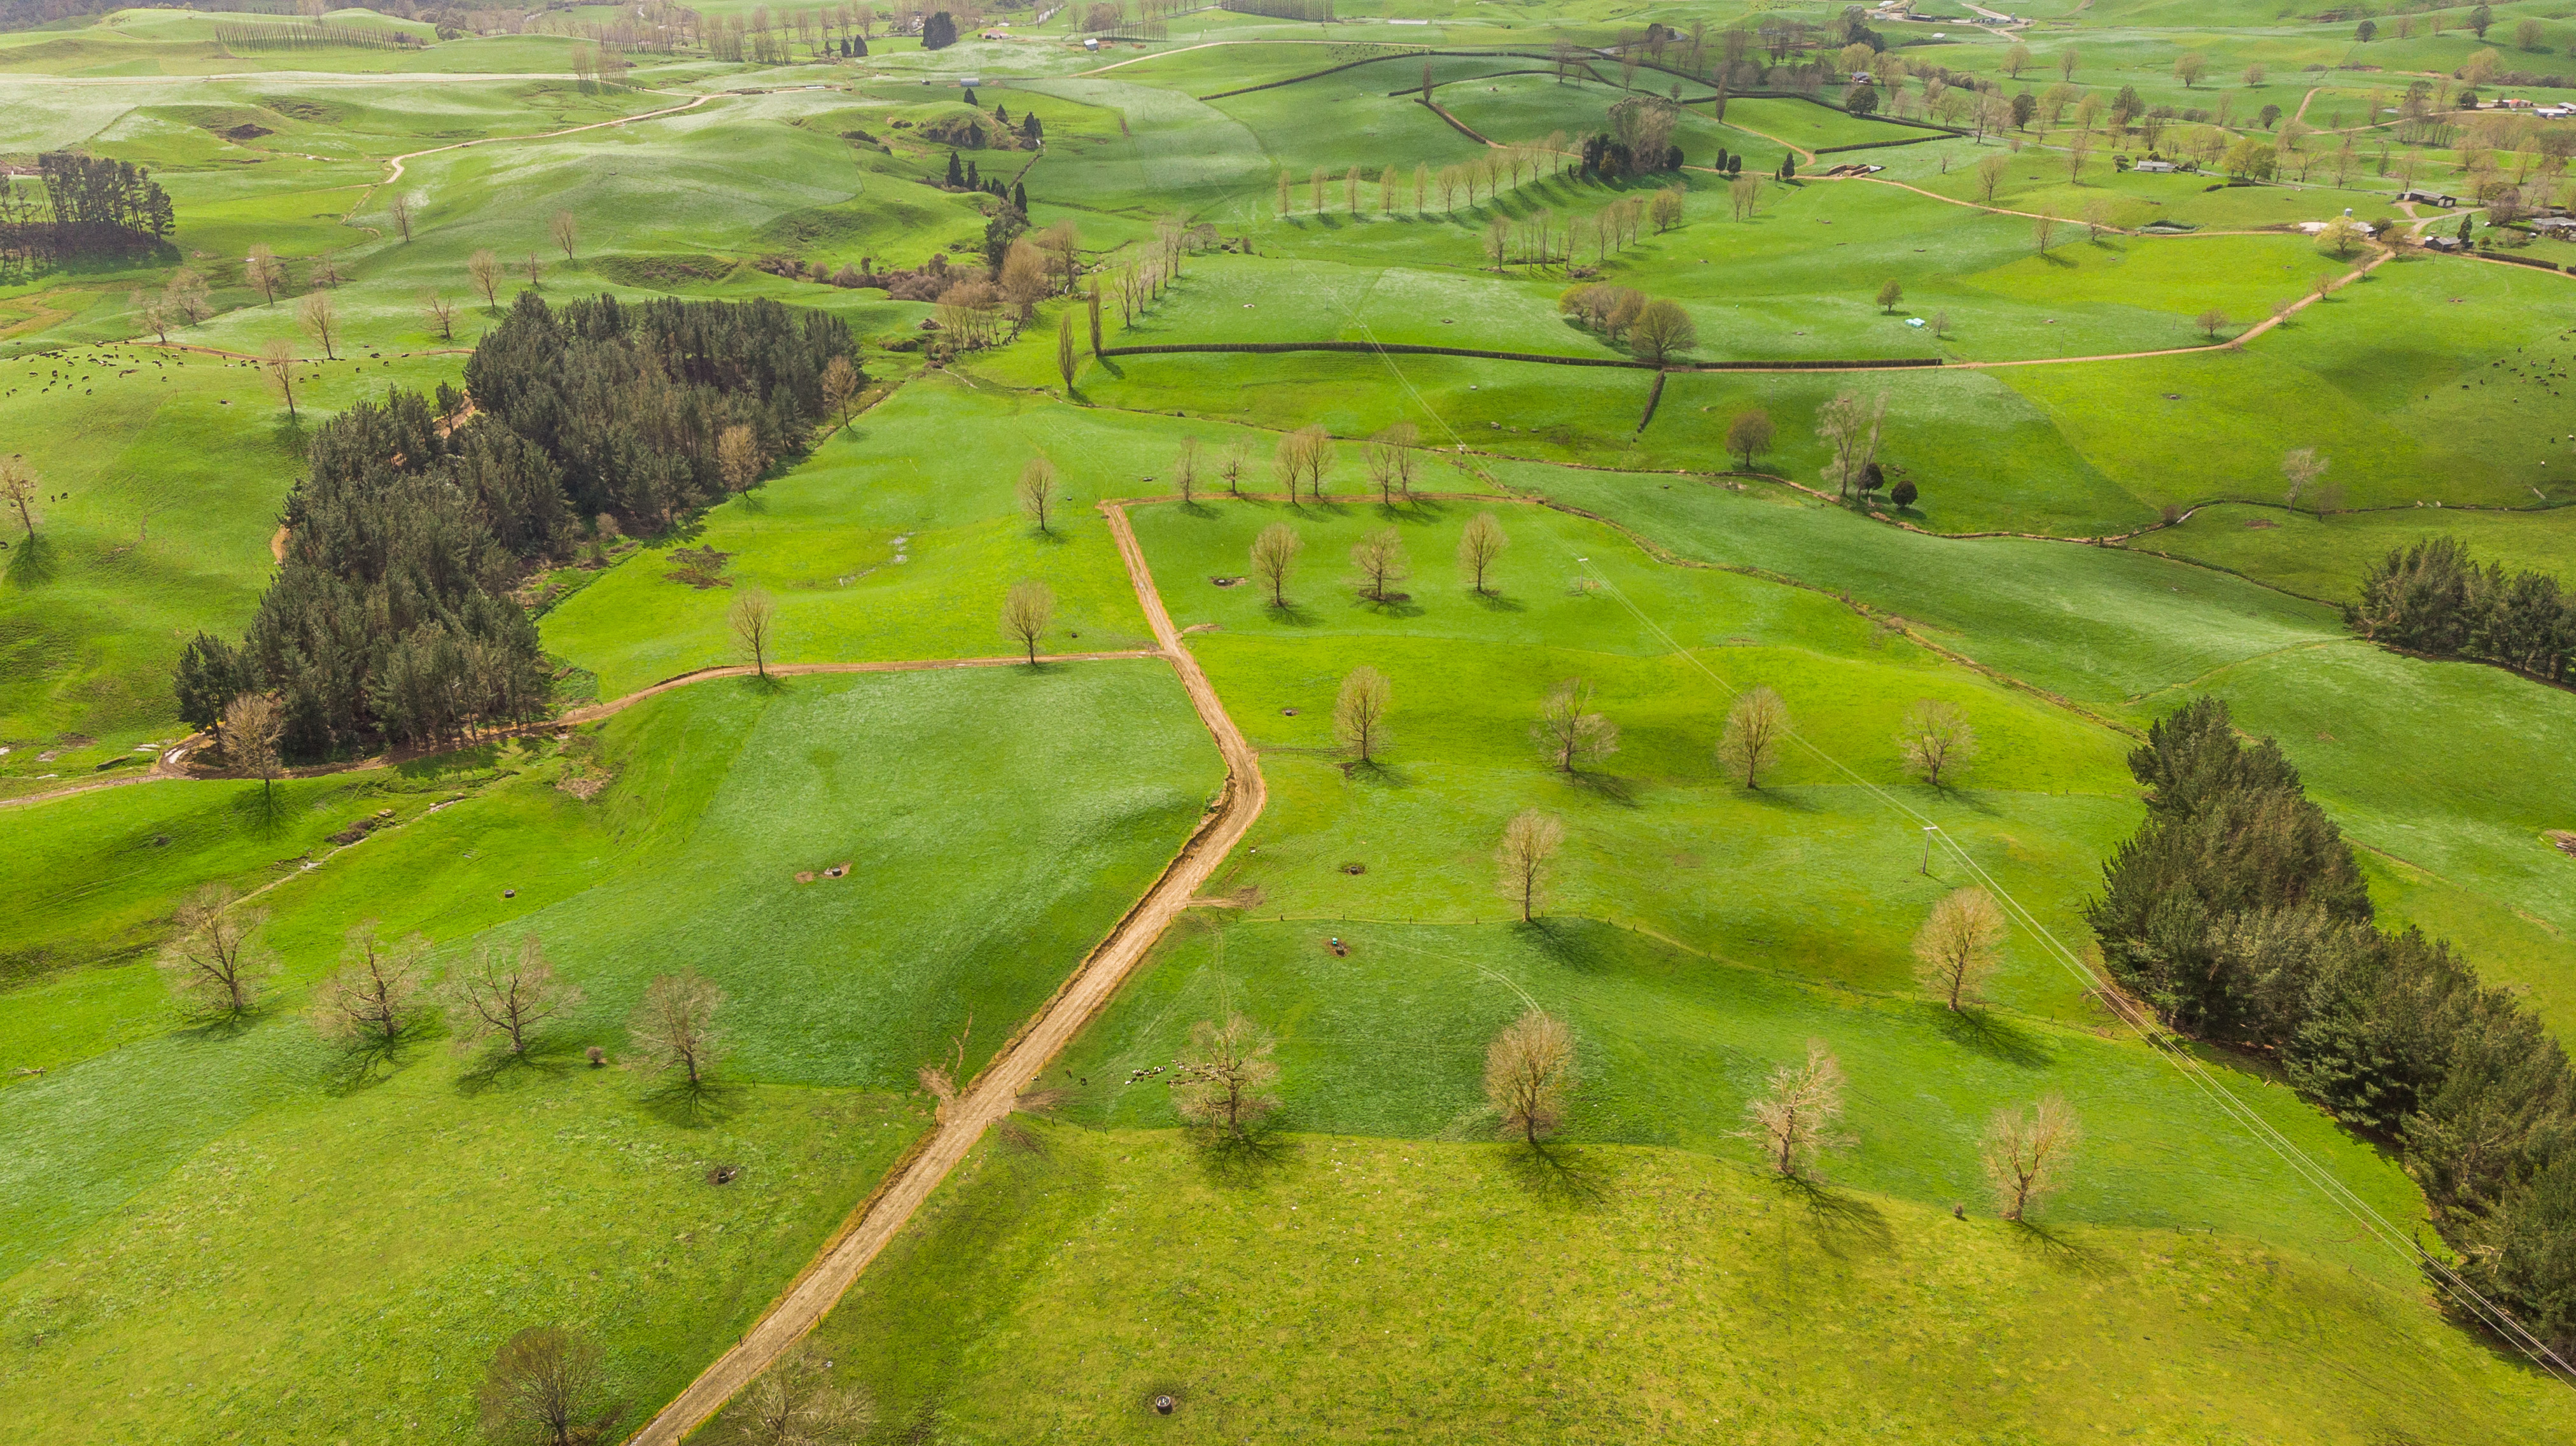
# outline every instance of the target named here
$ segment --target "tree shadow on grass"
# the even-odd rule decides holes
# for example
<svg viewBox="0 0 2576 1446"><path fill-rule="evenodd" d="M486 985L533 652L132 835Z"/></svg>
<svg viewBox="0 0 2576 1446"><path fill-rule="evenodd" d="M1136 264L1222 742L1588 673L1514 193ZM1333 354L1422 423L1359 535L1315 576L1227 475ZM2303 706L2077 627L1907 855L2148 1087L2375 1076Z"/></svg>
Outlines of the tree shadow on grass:
<svg viewBox="0 0 2576 1446"><path fill-rule="evenodd" d="M1345 779L1354 783L1369 784L1394 790L1402 790L1414 786L1412 780L1402 769L1383 760L1374 758L1367 760L1347 760L1340 765Z"/></svg>
<svg viewBox="0 0 2576 1446"><path fill-rule="evenodd" d="M1935 1005L1941 1033L1953 1043L1998 1061L2026 1069L2044 1068L2055 1058L2041 1036L1998 1014L1974 1007L1952 1010Z"/></svg>
<svg viewBox="0 0 2576 1446"><path fill-rule="evenodd" d="M1246 1190L1266 1187L1304 1156L1303 1144L1289 1131L1285 1115L1276 1113L1240 1133L1223 1130L1205 1131L1197 1134L1199 1165L1210 1184L1224 1188Z"/></svg>
<svg viewBox="0 0 2576 1446"><path fill-rule="evenodd" d="M1478 605L1493 613L1521 613L1527 610L1526 605L1498 592L1475 593L1471 590L1468 595Z"/></svg>
<svg viewBox="0 0 2576 1446"><path fill-rule="evenodd" d="M773 697L788 693L790 688L786 678L780 675L757 672L740 680L745 691L762 697Z"/></svg>
<svg viewBox="0 0 2576 1446"><path fill-rule="evenodd" d="M1040 528L1032 528L1027 535L1033 540L1057 546L1068 545L1072 540L1069 533L1052 526Z"/></svg>
<svg viewBox="0 0 2576 1446"><path fill-rule="evenodd" d="M503 746L498 739L467 747L413 758L395 766L397 775L408 780L433 779L453 772L484 772L499 766Z"/></svg>
<svg viewBox="0 0 2576 1446"><path fill-rule="evenodd" d="M1783 812L1808 813L1821 812L1820 805L1799 793L1773 788L1743 789L1739 796L1751 802Z"/></svg>
<svg viewBox="0 0 2576 1446"><path fill-rule="evenodd" d="M1855 1252L1882 1255L1892 1252L1894 1239L1882 1211L1868 1200L1834 1189L1828 1182L1801 1177L1775 1176L1775 1183L1807 1209L1817 1244L1828 1254L1841 1258Z"/></svg>
<svg viewBox="0 0 2576 1446"><path fill-rule="evenodd" d="M1509 926L1525 943L1559 967L1591 972L1599 970L1605 962L1601 943L1606 927L1597 921L1578 917L1557 918L1541 917Z"/></svg>
<svg viewBox="0 0 2576 1446"><path fill-rule="evenodd" d="M1633 780L1612 774L1576 770L1563 774L1570 785L1600 800L1629 808L1639 808L1640 786Z"/></svg>
<svg viewBox="0 0 2576 1446"><path fill-rule="evenodd" d="M1534 1145L1517 1140L1507 1147L1501 1158L1504 1177L1543 1204L1572 1209L1590 1208L1606 1199L1617 1178L1613 1158L1604 1151L1544 1140Z"/></svg>
<svg viewBox="0 0 2576 1446"><path fill-rule="evenodd" d="M2091 1279L2104 1279L2118 1276L2122 1271L2112 1258L2085 1245L2068 1234L2025 1219L2009 1223L2014 1227L2014 1238L2034 1248L2039 1258L2052 1267L2069 1274Z"/></svg>
<svg viewBox="0 0 2576 1446"><path fill-rule="evenodd" d="M341 1097L357 1094L391 1079L399 1070L422 1032L417 1028L407 1028L391 1040L376 1035L346 1048L325 1062L319 1082L326 1093Z"/></svg>
<svg viewBox="0 0 2576 1446"><path fill-rule="evenodd" d="M5 575L10 583L21 588L33 588L52 581L59 571L60 551L45 534L23 535L13 543L7 544L8 557Z"/></svg>
<svg viewBox="0 0 2576 1446"><path fill-rule="evenodd" d="M522 1054L491 1044L469 1055L465 1067L460 1070L454 1085L458 1093L472 1098L496 1089L516 1087L521 1084L559 1080L575 1070L576 1061L571 1044L538 1039Z"/></svg>
<svg viewBox="0 0 2576 1446"><path fill-rule="evenodd" d="M1422 616L1426 610L1423 605L1415 601L1410 594L1391 592L1380 598L1372 598L1363 593L1354 599L1354 606L1383 618L1409 619Z"/></svg>
<svg viewBox="0 0 2576 1446"><path fill-rule="evenodd" d="M675 1127L697 1129L720 1123L738 1111L744 1095L743 1087L729 1082L702 1078L692 1083L683 1076L665 1081L646 1091L639 1101L647 1113Z"/></svg>
<svg viewBox="0 0 2576 1446"><path fill-rule="evenodd" d="M1293 627L1314 627L1320 620L1318 614L1293 600L1282 603L1273 603L1266 606L1263 612L1273 620Z"/></svg>

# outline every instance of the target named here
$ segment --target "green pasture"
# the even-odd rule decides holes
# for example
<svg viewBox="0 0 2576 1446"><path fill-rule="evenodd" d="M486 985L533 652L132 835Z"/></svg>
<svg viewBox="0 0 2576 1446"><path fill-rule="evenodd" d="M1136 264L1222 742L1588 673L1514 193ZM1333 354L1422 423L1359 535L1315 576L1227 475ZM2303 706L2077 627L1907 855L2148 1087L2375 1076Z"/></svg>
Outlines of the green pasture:
<svg viewBox="0 0 2576 1446"><path fill-rule="evenodd" d="M47 847L47 878L73 882L11 944L52 968L10 1018L0 1299L13 1380L47 1380L47 1420L111 1419L120 1439L224 1439L259 1401L319 1434L408 1430L383 1418L464 1424L471 1394L454 1391L500 1337L533 1319L602 1321L624 1386L649 1411L760 1310L923 1121L901 1098L917 1065L962 1042L971 1071L1150 883L1221 778L1213 748L1164 664L1143 663L701 685L644 704L573 740L287 786L265 807L256 784L152 784L0 813L0 828ZM551 1026L530 1065L501 1069L439 1050L434 1026L387 1057L348 1056L320 1045L295 1012L360 917L432 937L441 963L533 932L589 1002ZM268 937L286 963L271 1006L240 1028L179 1021L126 942L201 881L267 881ZM730 1061L716 1095L691 1101L621 1069L592 1074L577 1055L590 1042L622 1054L620 1021L652 973L705 972L729 991ZM375 836L336 851L311 835L376 804L396 814ZM703 1177L715 1163L744 1164L748 1189L718 1195ZM245 1333L169 1330L168 1321L236 1314ZM674 879L692 880L694 927L669 913ZM605 774L609 787L587 802L555 784ZM360 1399L341 1389L352 1370L379 1384ZM215 1353L259 1368L214 1376ZM497 1305L486 1287L526 1279ZM797 881L839 863L848 877Z"/></svg>
<svg viewBox="0 0 2576 1446"><path fill-rule="evenodd" d="M1264 1159L1229 1170L1169 1131L1041 1126L986 1142L820 1327L813 1341L840 1381L870 1386L885 1418L940 1439L996 1439L1037 1431L1068 1441L1403 1437L1439 1441L1812 1441L1818 1439L2090 1441L2115 1419L2149 1438L2334 1442L2546 1431L2566 1408L2558 1391L2323 1259L2206 1227L2136 1228L2046 1220L2031 1230L1840 1185L1812 1193L1779 1189L1735 1162L1677 1150L1583 1143L1534 1163L1492 1144L1299 1134ZM1175 1398L1169 1418L1151 1414L1155 1395Z"/></svg>

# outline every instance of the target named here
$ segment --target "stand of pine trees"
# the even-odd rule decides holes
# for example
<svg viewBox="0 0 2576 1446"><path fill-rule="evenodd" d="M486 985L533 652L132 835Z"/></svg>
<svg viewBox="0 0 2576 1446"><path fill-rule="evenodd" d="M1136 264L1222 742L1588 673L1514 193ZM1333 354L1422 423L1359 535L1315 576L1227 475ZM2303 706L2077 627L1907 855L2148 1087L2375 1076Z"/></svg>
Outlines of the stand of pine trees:
<svg viewBox="0 0 2576 1446"><path fill-rule="evenodd" d="M477 414L442 436L440 420L462 406L443 386L439 404L397 387L380 404L360 402L321 427L310 444L307 474L288 499L289 552L239 647L201 632L184 652L174 684L182 718L199 728L216 724L227 702L245 691L275 691L286 704L281 747L290 757L329 757L374 743L423 744L545 715L550 690L535 625L509 594L532 566L569 551L591 516L612 513L647 531L724 494L716 443L726 427L748 426L766 457L799 448L825 416L819 375L832 358L856 352L841 320L760 300L745 304L664 300L633 308L603 297L554 309L524 292L509 317L480 341L465 371Z"/></svg>
<svg viewBox="0 0 2576 1446"><path fill-rule="evenodd" d="M2346 607L2346 623L2373 640L2413 652L2490 662L2551 683L2569 681L2576 659L2576 595L2565 595L2553 575L2528 570L2508 575L2500 563L2481 568L2456 539L2437 536L2391 552L2365 574L2358 603Z"/></svg>
<svg viewBox="0 0 2576 1446"><path fill-rule="evenodd" d="M23 186L9 176L0 175L0 283L21 283L57 260L80 255L114 256L155 249L176 225L171 200L143 166L72 152L47 152L38 157L38 180Z"/></svg>
<svg viewBox="0 0 2576 1446"><path fill-rule="evenodd" d="M2374 927L2372 905L2352 853L2271 739L2248 746L2235 737L2224 702L2205 696L2157 723L2129 766L2148 791L2149 818L2106 864L2106 891L2087 911L2113 973L2185 1034L2275 1052L2294 1086L2348 1123L2393 1143L2433 1206L2437 1230L2461 1256L2460 1273L2561 1355L2576 1351L2576 1079L2560 1046L2508 990L2487 986L2446 942Z"/></svg>

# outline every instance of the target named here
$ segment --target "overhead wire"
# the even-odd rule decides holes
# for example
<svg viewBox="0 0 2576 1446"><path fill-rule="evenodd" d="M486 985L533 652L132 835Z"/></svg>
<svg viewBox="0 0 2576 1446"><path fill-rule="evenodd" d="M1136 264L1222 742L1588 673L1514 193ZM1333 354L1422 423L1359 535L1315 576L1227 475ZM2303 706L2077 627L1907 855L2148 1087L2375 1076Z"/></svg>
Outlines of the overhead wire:
<svg viewBox="0 0 2576 1446"><path fill-rule="evenodd" d="M2431 1254L2234 1093L2197 1058L2142 1021L2119 993L1987 870L1941 824L1791 728L1785 730L1790 741L1920 827L1987 890L2028 933L2043 943L2045 952L2126 1024L2139 1040L2197 1088L2217 1109L2381 1244L2431 1277L2464 1311L2562 1383L2576 1389L2576 1368L2536 1337L2509 1311L2488 1299L2451 1266ZM1733 699L1743 695L1639 606L1589 559L1559 538L1551 538L1595 583L1659 640ZM1357 310L1335 292L1333 298L1416 408L1440 426L1463 456L1467 445L1445 416L1423 396ZM1489 483L1495 480L1479 466L1476 471Z"/></svg>

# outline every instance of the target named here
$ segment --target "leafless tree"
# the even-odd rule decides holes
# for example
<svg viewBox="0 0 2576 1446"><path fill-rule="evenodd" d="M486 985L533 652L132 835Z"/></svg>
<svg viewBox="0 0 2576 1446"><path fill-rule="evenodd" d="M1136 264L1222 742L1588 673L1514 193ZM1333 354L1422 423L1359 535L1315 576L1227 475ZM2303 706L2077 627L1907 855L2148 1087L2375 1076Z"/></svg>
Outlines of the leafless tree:
<svg viewBox="0 0 2576 1446"><path fill-rule="evenodd" d="M1357 752L1359 762L1368 763L1389 741L1386 720L1391 707L1391 686L1385 676L1372 666L1361 665L1346 676L1337 696L1334 714L1335 731L1345 744Z"/></svg>
<svg viewBox="0 0 2576 1446"><path fill-rule="evenodd" d="M2061 1096L2053 1094L2042 1097L2031 1110L1998 1110L1991 1119L1981 1143L1981 1158L1997 1203L2006 1220L2019 1221L2039 1198L2059 1188L2066 1160L2082 1137L2077 1115Z"/></svg>
<svg viewBox="0 0 2576 1446"><path fill-rule="evenodd" d="M420 303L424 316L432 326L436 328L442 340L453 340L453 304L448 302L437 291L425 289L420 294Z"/></svg>
<svg viewBox="0 0 2576 1446"><path fill-rule="evenodd" d="M747 425L737 424L724 427L718 437L716 461L722 482L729 491L739 493L748 491L759 479L767 464L752 428Z"/></svg>
<svg viewBox="0 0 2576 1446"><path fill-rule="evenodd" d="M838 427L846 428L860 390L860 375L848 356L834 356L825 368L821 380L823 400L827 409L838 417Z"/></svg>
<svg viewBox="0 0 2576 1446"><path fill-rule="evenodd" d="M550 232L553 242L563 253L568 263L574 258L577 239L577 224L573 213L568 210L559 210L551 217Z"/></svg>
<svg viewBox="0 0 2576 1446"><path fill-rule="evenodd" d="M1770 449L1774 435L1774 424L1766 411L1755 409L1738 414L1730 425L1727 437L1727 449L1737 458L1739 470L1751 470L1756 456Z"/></svg>
<svg viewBox="0 0 2576 1446"><path fill-rule="evenodd" d="M1997 190L2009 167L2010 161L2006 155L1998 153L1981 158L1975 168L1975 181L1981 201L1991 206Z"/></svg>
<svg viewBox="0 0 2576 1446"><path fill-rule="evenodd" d="M236 1019L251 1012L257 1004L259 982L278 971L279 961L256 937L268 918L264 910L236 909L237 895L226 885L207 885L189 898L176 913L177 931L161 950L157 963L173 989L201 1012Z"/></svg>
<svg viewBox="0 0 2576 1446"><path fill-rule="evenodd" d="M876 1420L875 1404L863 1386L834 1387L829 1378L827 1362L817 1359L814 1346L801 1346L761 1374L744 1393L736 1420L737 1438L744 1446L847 1446L866 1437Z"/></svg>
<svg viewBox="0 0 2576 1446"><path fill-rule="evenodd" d="M1183 504L1191 504L1200 478L1201 462L1201 445L1196 437L1183 437L1173 465L1173 479Z"/></svg>
<svg viewBox="0 0 2576 1446"><path fill-rule="evenodd" d="M286 283L285 269L270 247L263 243L255 243L249 248L245 264L245 281L263 294L264 304L273 305L276 292Z"/></svg>
<svg viewBox="0 0 2576 1446"><path fill-rule="evenodd" d="M1383 604L1401 595L1388 593L1389 586L1404 581L1409 575L1409 562L1399 532L1391 527L1367 535L1351 549L1351 558L1361 575L1361 595L1371 601Z"/></svg>
<svg viewBox="0 0 2576 1446"><path fill-rule="evenodd" d="M277 695L245 691L225 706L222 723L223 747L228 767L261 778L266 798L282 768L277 744L285 721L283 705Z"/></svg>
<svg viewBox="0 0 2576 1446"><path fill-rule="evenodd" d="M1414 468L1414 449L1418 442L1419 430L1410 422L1399 421L1375 434L1365 445L1364 454L1371 485L1380 491L1382 504L1391 508L1397 495L1409 495Z"/></svg>
<svg viewBox="0 0 2576 1446"><path fill-rule="evenodd" d="M1592 687L1581 678L1569 678L1560 683L1543 702L1533 736L1544 745L1551 766L1570 774L1576 772L1578 764L1600 759L1617 751L1618 726L1601 714L1591 711Z"/></svg>
<svg viewBox="0 0 2576 1446"><path fill-rule="evenodd" d="M398 193L388 199L387 213L404 242L408 243L412 238L417 203L413 195Z"/></svg>
<svg viewBox="0 0 2576 1446"><path fill-rule="evenodd" d="M543 265L540 254L532 249L526 256L520 268L526 276L531 287L540 287Z"/></svg>
<svg viewBox="0 0 2576 1446"><path fill-rule="evenodd" d="M346 279L337 260L330 253L326 252L314 257L309 264L308 277L315 286L327 288L336 288Z"/></svg>
<svg viewBox="0 0 2576 1446"><path fill-rule="evenodd" d="M1001 616L1003 634L1020 642L1024 647L1028 662L1033 666L1036 661L1036 647L1051 624L1057 600L1050 586L1036 579L1026 579L1014 584L1005 600Z"/></svg>
<svg viewBox="0 0 2576 1446"><path fill-rule="evenodd" d="M1279 1105L1274 1088L1280 1072L1271 1056L1276 1044L1240 1014L1233 1014L1221 1025L1203 1019L1193 1026L1189 1047L1178 1067L1173 1095L1175 1109L1183 1120L1239 1139Z"/></svg>
<svg viewBox="0 0 2576 1446"><path fill-rule="evenodd" d="M1941 787L1945 776L1964 770L1978 756L1978 737L1960 709L1946 702L1924 698L1911 707L1898 738L1905 770L1935 787Z"/></svg>
<svg viewBox="0 0 2576 1446"><path fill-rule="evenodd" d="M1489 1048L1484 1080L1487 1099L1499 1116L1499 1134L1506 1139L1517 1137L1533 1147L1562 1125L1567 1099L1577 1076L1572 1034L1561 1021L1533 1007L1498 1033Z"/></svg>
<svg viewBox="0 0 2576 1446"><path fill-rule="evenodd" d="M1050 514L1059 496L1058 471L1050 461L1043 457L1034 457L1024 467L1017 485L1017 494L1022 510L1031 516L1042 536L1051 533Z"/></svg>
<svg viewBox="0 0 2576 1446"><path fill-rule="evenodd" d="M1271 464L1273 479L1279 482L1288 500L1293 504L1298 498L1305 465L1304 458L1310 435L1303 429L1282 433L1275 444Z"/></svg>
<svg viewBox="0 0 2576 1446"><path fill-rule="evenodd" d="M1250 549L1250 565L1272 592L1274 607L1285 608L1284 584L1293 570L1297 555L1302 548L1302 540L1294 529L1285 523L1274 523L1257 535Z"/></svg>
<svg viewBox="0 0 2576 1446"><path fill-rule="evenodd" d="M25 535L32 540L34 533L34 507L39 494L39 477L21 453L0 458L0 503L18 515Z"/></svg>
<svg viewBox="0 0 2576 1446"><path fill-rule="evenodd" d="M1320 504L1325 494L1325 480L1335 461L1336 447L1330 434L1321 424L1311 424L1295 434L1304 440L1297 455L1310 497ZM1290 488L1293 501L1295 488Z"/></svg>
<svg viewBox="0 0 2576 1446"><path fill-rule="evenodd" d="M1491 592L1488 583L1491 571L1509 544L1507 535L1495 515L1489 511L1479 513L1467 523L1462 532L1457 554L1458 566L1471 577L1471 590L1480 595Z"/></svg>
<svg viewBox="0 0 2576 1446"><path fill-rule="evenodd" d="M2047 215L2040 215L2033 220L2033 236L2036 249L2043 255L2049 252L2053 244L2054 236L2059 224L2057 218Z"/></svg>
<svg viewBox="0 0 2576 1446"><path fill-rule="evenodd" d="M1529 808L1509 819L1497 850L1498 888L1519 907L1523 922L1531 922L1547 901L1553 861L1563 842L1563 825L1555 816Z"/></svg>
<svg viewBox="0 0 2576 1446"><path fill-rule="evenodd" d="M526 1328L511 1336L496 1350L478 1394L478 1414L483 1433L496 1441L525 1442L537 1446L586 1446L607 1439L618 1408L606 1403L605 1352L595 1341L555 1325Z"/></svg>
<svg viewBox="0 0 2576 1446"><path fill-rule="evenodd" d="M1226 483L1229 494L1240 495L1240 480L1249 462L1249 444L1246 439L1239 436L1228 442L1220 468L1220 474Z"/></svg>
<svg viewBox="0 0 2576 1446"><path fill-rule="evenodd" d="M321 985L311 1015L316 1030L327 1039L346 1044L392 1045L415 1020L414 1005L425 984L429 940L416 933L390 944L379 937L375 920L368 920L349 930L341 968Z"/></svg>
<svg viewBox="0 0 2576 1446"><path fill-rule="evenodd" d="M2003 912L1992 896L1981 888L1968 886L1939 899L1913 941L1918 980L1954 1011L1974 1000L1977 987L1999 967L2001 949L2007 933Z"/></svg>
<svg viewBox="0 0 2576 1446"><path fill-rule="evenodd" d="M747 588L737 594L728 609L728 623L738 647L752 658L758 677L766 679L766 658L774 642L775 602L767 592L758 588Z"/></svg>
<svg viewBox="0 0 2576 1446"><path fill-rule="evenodd" d="M2214 307L2205 310L2195 318L2195 325L2202 329L2210 341L2215 342L2218 332L2229 324L2229 318L2223 310Z"/></svg>
<svg viewBox="0 0 2576 1446"><path fill-rule="evenodd" d="M1778 1066L1769 1077L1769 1092L1748 1102L1745 1112L1751 1127L1737 1134L1761 1143L1766 1161L1781 1176L1797 1177L1810 1171L1821 1152L1851 1143L1832 1128L1843 1111L1844 1076L1836 1058L1822 1040L1809 1040L1803 1062Z"/></svg>
<svg viewBox="0 0 2576 1446"><path fill-rule="evenodd" d="M189 325L200 323L213 313L211 299L203 277L191 269L183 267L174 273L164 290L162 305L168 313Z"/></svg>
<svg viewBox="0 0 2576 1446"><path fill-rule="evenodd" d="M682 1072L691 1088L699 1085L724 1052L724 1038L714 1027L714 1018L727 997L716 984L693 971L654 977L628 1021L629 1038L644 1066L656 1072Z"/></svg>
<svg viewBox="0 0 2576 1446"><path fill-rule="evenodd" d="M261 365L269 382L289 409L291 422L298 415L295 400L295 368L297 363L292 344L281 338L272 338L263 343Z"/></svg>
<svg viewBox="0 0 2576 1446"><path fill-rule="evenodd" d="M337 331L336 309L331 291L315 291L308 294L298 302L297 319L303 330L325 349L326 359L336 360L335 342Z"/></svg>
<svg viewBox="0 0 2576 1446"><path fill-rule="evenodd" d="M497 310L497 288L502 276L502 268L494 253L488 249L479 249L470 254L467 264L469 275L475 287L485 295L488 309Z"/></svg>
<svg viewBox="0 0 2576 1446"><path fill-rule="evenodd" d="M1784 701L1768 686L1757 686L1739 695L1731 708L1717 750L1718 762L1750 789L1759 789L1761 777L1775 762L1790 733L1790 720Z"/></svg>
<svg viewBox="0 0 2576 1446"><path fill-rule="evenodd" d="M457 1021L456 1046L461 1052L487 1039L497 1039L508 1054L524 1056L536 1028L548 1019L578 1005L584 997L578 988L558 983L536 935L526 934L514 954L489 944L478 947L472 960L457 968L449 984L449 998Z"/></svg>
<svg viewBox="0 0 2576 1446"><path fill-rule="evenodd" d="M1846 499L1861 489L1878 448L1887 399L1885 391L1868 403L1852 392L1843 392L1817 410L1816 437L1830 452L1821 478Z"/></svg>
<svg viewBox="0 0 2576 1446"><path fill-rule="evenodd" d="M2285 493L2285 505L2294 510L2300 499L2328 469L2329 459L2320 455L2312 446L2288 451L2281 460L2281 470L2289 485Z"/></svg>

